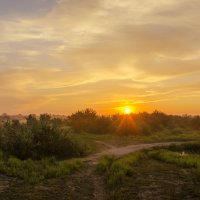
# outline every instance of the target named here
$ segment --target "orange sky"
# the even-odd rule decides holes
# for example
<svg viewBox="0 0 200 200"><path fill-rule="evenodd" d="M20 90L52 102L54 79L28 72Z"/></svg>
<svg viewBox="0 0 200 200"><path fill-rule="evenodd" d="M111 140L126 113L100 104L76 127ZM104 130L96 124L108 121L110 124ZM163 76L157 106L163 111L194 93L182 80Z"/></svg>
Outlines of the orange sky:
<svg viewBox="0 0 200 200"><path fill-rule="evenodd" d="M118 108L124 106L133 106L136 112L143 111L151 112L156 109L169 113L178 114L188 113L193 114L200 114L200 4L200 0L183 0L179 1L171 0L112 0L21 0L15 1L11 0L0 0L0 25L1 29L0 40L0 113L41 113L45 112L59 114L67 114L88 107L93 108L99 112L108 114L118 112Z"/></svg>

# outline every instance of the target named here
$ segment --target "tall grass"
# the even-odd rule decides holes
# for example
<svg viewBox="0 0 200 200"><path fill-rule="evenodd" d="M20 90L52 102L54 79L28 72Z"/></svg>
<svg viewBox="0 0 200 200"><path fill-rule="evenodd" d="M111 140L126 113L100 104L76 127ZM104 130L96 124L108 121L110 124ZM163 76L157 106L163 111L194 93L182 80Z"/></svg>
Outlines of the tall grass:
<svg viewBox="0 0 200 200"><path fill-rule="evenodd" d="M84 162L80 159L73 159L60 161L56 161L55 158L49 158L43 159L39 161L34 161L30 159L24 160L23 161L17 158L12 156L8 156L0 152L0 172L9 176L17 177L22 179L26 182L32 184L37 183L47 178L53 178L58 177L69 174L79 169L84 166Z"/></svg>
<svg viewBox="0 0 200 200"><path fill-rule="evenodd" d="M122 158L118 159L113 156L105 156L102 158L100 160L97 166L97 171L101 172L102 173L106 173L108 177L108 185L111 186L115 186L119 185L124 181L125 181L128 176L133 172L133 166L136 165L141 158L142 157L142 153L135 153L126 156Z"/></svg>

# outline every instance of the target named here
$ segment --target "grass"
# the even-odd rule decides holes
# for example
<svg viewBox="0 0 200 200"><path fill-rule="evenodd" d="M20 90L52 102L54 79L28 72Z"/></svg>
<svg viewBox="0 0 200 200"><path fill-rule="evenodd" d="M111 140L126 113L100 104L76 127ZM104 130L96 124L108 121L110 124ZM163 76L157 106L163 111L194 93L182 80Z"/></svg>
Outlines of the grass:
<svg viewBox="0 0 200 200"><path fill-rule="evenodd" d="M167 150L152 150L154 151L149 151L148 154L151 157L157 160L168 163L174 164L180 167L187 168L192 168L197 169L200 173L200 155L192 154L183 153L179 152L175 152Z"/></svg>
<svg viewBox="0 0 200 200"><path fill-rule="evenodd" d="M175 199L179 200L184 199L200 199L200 155L197 153L199 148L198 144L189 143L187 144L176 145L173 151L168 150L173 147L159 147L130 154L121 158L117 158L112 156L106 156L101 158L96 169L105 175L107 186L108 200L113 200L160 199ZM188 149L193 153L179 151L175 151L175 149L182 150Z"/></svg>
<svg viewBox="0 0 200 200"><path fill-rule="evenodd" d="M122 184L126 179L130 175L131 175L134 170L134 168L138 163L138 165L146 159L143 158L150 159L155 159L164 163L174 164L175 165L179 167L184 168L194 169L197 175L199 176L200 174L200 155L196 153L199 152L200 144L196 143L185 143L187 144L173 145L172 145L166 148L172 149L170 148L181 150L179 149L183 150L178 152L174 151L171 151L167 149L146 150L130 154L121 158L117 158L113 156L105 156L101 158L97 166L97 171L104 173L108 176L107 181L109 186L118 186ZM194 153L185 153L185 149L189 150Z"/></svg>
<svg viewBox="0 0 200 200"><path fill-rule="evenodd" d="M197 162L199 162L198 149L198 144L189 143L178 145L171 150L172 146L165 148L159 147L155 149L151 149L133 153L120 158L113 156L105 156L100 159L96 170L103 175L106 181L105 189L107 194L107 200L123 200L156 199L175 199L179 200L186 199L200 199L200 179L196 177L195 171L197 171L199 165L194 164L195 158ZM25 195L29 194L31 199L44 199L48 197L53 197L47 199L62 199L67 194L69 198L70 193L74 187L76 189L72 191L78 196L71 199L93 199L94 182L94 178L86 173L82 177L82 170L81 172L81 176L72 176L44 181L37 187L30 185L30 188L24 190L24 186L21 187L21 191L17 187L9 191L11 197L16 191L19 193L20 199L26 199L21 197L21 193ZM39 181L47 178L58 177L67 174L69 174L83 166L81 159L62 161L57 161L52 158L39 161L26 160L24 161L17 161L12 157L7 157L2 153L0 153L0 160L4 162L4 164L15 166L20 163L21 167L12 167L10 171L22 171L26 171L26 167L22 167L24 162L28 167L29 174L21 178L31 183L35 181L35 176L30 173L35 171L34 165L38 167L36 171L40 171L41 178ZM182 164L178 164L177 158L184 158ZM159 151L162 158L166 158L162 160L155 156ZM189 148L192 151L184 151ZM7 190L3 195L7 196ZM19 174L13 176L20 177ZM76 165L77 161L81 163ZM44 187L44 191L40 189ZM188 163L185 165L185 160ZM33 181L30 181L31 176ZM39 180L36 177L36 182ZM185 153L181 154L183 150Z"/></svg>
<svg viewBox="0 0 200 200"><path fill-rule="evenodd" d="M69 174L79 169L84 166L84 162L80 159L74 159L59 161L57 161L53 158L49 158L43 159L39 161L34 161L30 159L26 160L21 160L17 158L12 156L8 156L0 152L0 172L9 176L17 177L22 179L26 182L32 184L38 183L39 182L45 179L50 178L61 177L61 176Z"/></svg>
<svg viewBox="0 0 200 200"><path fill-rule="evenodd" d="M103 146L95 142L96 141L102 141L104 136L102 137L98 135L85 133L68 133L68 137L71 141L79 146L85 153L85 155L88 155L99 152L103 147Z"/></svg>
<svg viewBox="0 0 200 200"><path fill-rule="evenodd" d="M183 169L173 164L165 163L158 161L147 156L145 156L137 165L133 166L132 173L117 187L109 187L108 192L107 190L108 195L107 200L130 200L153 199L174 199L178 200L187 199L200 199L200 182L194 178L193 170L189 169L190 168Z"/></svg>
<svg viewBox="0 0 200 200"><path fill-rule="evenodd" d="M165 149L161 149L153 150L148 151L148 155L152 158L162 162L164 163L168 163L173 164L181 168L188 168L193 170L193 174L196 179L200 180L200 154L199 156L200 148L200 143L185 143L183 144L175 144L171 145Z"/></svg>
<svg viewBox="0 0 200 200"><path fill-rule="evenodd" d="M101 158L97 166L97 171L101 172L102 173L106 173L108 177L108 185L111 186L115 186L119 185L124 181L126 180L127 176L128 176L132 173L133 167L133 166L137 164L141 158L142 153L134 153L119 159L116 158L112 156L105 156Z"/></svg>

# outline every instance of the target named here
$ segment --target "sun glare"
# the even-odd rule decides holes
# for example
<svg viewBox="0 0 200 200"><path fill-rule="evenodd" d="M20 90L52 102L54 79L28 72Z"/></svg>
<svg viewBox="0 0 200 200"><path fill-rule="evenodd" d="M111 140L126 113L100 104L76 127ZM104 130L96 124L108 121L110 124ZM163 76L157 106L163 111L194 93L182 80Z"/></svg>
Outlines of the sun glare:
<svg viewBox="0 0 200 200"><path fill-rule="evenodd" d="M127 105L128 106L124 105L126 106L122 106L117 108L120 113L125 115L129 115L133 113L135 113L135 107Z"/></svg>
<svg viewBox="0 0 200 200"><path fill-rule="evenodd" d="M131 107L125 107L124 110L124 114L128 115L132 113L133 112Z"/></svg>

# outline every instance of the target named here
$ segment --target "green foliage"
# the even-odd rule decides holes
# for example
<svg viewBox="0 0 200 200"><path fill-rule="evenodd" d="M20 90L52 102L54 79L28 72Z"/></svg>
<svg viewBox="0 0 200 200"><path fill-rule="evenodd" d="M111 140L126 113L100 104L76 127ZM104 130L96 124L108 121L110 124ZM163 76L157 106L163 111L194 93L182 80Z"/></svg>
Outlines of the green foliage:
<svg viewBox="0 0 200 200"><path fill-rule="evenodd" d="M34 161L30 159L24 160L23 161L17 158L12 156L8 156L0 152L0 172L7 175L21 178L22 179L26 182L32 184L37 183L47 178L51 178L58 177L72 173L72 172L77 170L84 166L84 162L83 161L79 159L75 159L60 161L56 161L55 158L49 158L43 159L39 161Z"/></svg>
<svg viewBox="0 0 200 200"><path fill-rule="evenodd" d="M111 155L105 155L107 156L103 156L100 160L97 166L97 171L101 173L106 172L107 174L110 173L110 169L113 163L116 159L116 157Z"/></svg>
<svg viewBox="0 0 200 200"><path fill-rule="evenodd" d="M45 157L51 157L53 156L59 159L71 158L84 155L84 150L76 141L76 143L70 140L68 132L57 125L57 120L55 123L55 120L51 121L51 116L46 114L41 115L38 121L35 116L31 115L27 117L27 124L11 123L7 123L1 128L0 133L0 146L1 150L17 157L21 159L26 159L30 158L35 159L41 159Z"/></svg>
<svg viewBox="0 0 200 200"><path fill-rule="evenodd" d="M148 155L155 159L156 159L163 162L175 164L178 166L182 167L195 168L199 170L200 170L200 155L192 154L187 154L183 152L174 152L167 150L155 150L148 152Z"/></svg>
<svg viewBox="0 0 200 200"><path fill-rule="evenodd" d="M97 167L97 171L101 172L102 173L106 173L108 177L108 182L109 186L117 186L123 183L130 174L132 173L134 165L136 165L138 162L142 157L142 153L135 153L126 156L122 158L118 159L112 156L106 156L102 158L101 159L98 164Z"/></svg>

